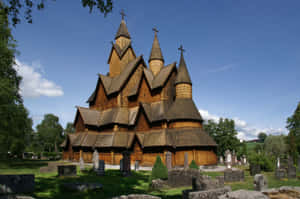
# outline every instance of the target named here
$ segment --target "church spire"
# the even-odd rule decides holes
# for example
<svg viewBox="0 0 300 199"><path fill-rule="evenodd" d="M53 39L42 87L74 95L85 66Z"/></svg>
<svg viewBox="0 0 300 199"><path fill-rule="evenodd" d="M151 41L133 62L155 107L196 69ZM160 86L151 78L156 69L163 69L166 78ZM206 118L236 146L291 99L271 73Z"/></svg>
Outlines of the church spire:
<svg viewBox="0 0 300 199"><path fill-rule="evenodd" d="M188 84L192 84L189 73L187 69L187 67L183 56L183 52L185 51L182 46L182 44L179 49L181 52L180 62L179 65L177 77L175 83L176 84L184 83Z"/></svg>
<svg viewBox="0 0 300 199"><path fill-rule="evenodd" d="M128 39L130 39L131 38L126 25L124 18L126 16L123 10L120 13L122 17L122 18L119 28L115 37L116 41L119 37L124 37Z"/></svg>
<svg viewBox="0 0 300 199"><path fill-rule="evenodd" d="M153 28L153 30L155 33L154 39L150 55L149 60L149 64L150 68L154 75L155 75L160 71L164 64L164 60L159 43L157 36L157 34L158 30L155 28Z"/></svg>
<svg viewBox="0 0 300 199"><path fill-rule="evenodd" d="M183 98L192 99L192 84L187 68L183 55L184 48L183 50L182 44L179 49L181 52L181 54L179 66L177 76L175 81L176 93L176 98Z"/></svg>

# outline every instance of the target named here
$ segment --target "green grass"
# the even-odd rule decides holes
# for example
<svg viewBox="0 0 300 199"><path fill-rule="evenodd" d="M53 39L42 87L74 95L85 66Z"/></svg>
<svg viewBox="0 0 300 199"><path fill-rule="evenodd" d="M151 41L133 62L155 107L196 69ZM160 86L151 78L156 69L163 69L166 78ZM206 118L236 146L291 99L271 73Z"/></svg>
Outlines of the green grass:
<svg viewBox="0 0 300 199"><path fill-rule="evenodd" d="M167 189L156 191L149 189L149 180L150 172L146 171L132 172L132 176L123 178L118 170L106 170L106 175L102 177L96 176L93 173L89 172L82 173L78 171L78 177L57 177L57 172L43 174L39 172L39 167L47 165L47 161L22 161L18 160L10 161L6 161L0 160L0 174L28 174L32 173L35 174L35 180L36 184L35 191L32 195L34 197L44 199L74 199L78 198L82 199L111 198L115 196L132 194L135 193L156 195L165 199L170 199L181 198L182 190L192 188L190 187L186 187ZM103 184L103 189L98 191L82 192L84 193L68 191L61 188L61 184L68 182L95 182ZM262 173L268 178L269 187L292 186L300 186L300 180L290 180L286 179L279 181L274 178L274 172L270 172L266 173ZM245 182L229 183L225 184L231 186L233 190L242 189L246 189L253 190L253 177L249 175L249 171L244 167L241 169L245 169ZM214 177L223 175L223 172L205 172L204 174ZM300 176L299 172L297 176Z"/></svg>

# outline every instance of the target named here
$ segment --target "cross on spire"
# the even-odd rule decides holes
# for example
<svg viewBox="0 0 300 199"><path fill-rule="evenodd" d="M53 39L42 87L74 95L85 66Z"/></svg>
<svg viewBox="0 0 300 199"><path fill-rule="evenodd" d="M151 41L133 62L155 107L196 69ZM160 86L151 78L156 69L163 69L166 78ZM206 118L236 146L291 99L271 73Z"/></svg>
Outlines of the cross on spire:
<svg viewBox="0 0 300 199"><path fill-rule="evenodd" d="M155 36L157 33L158 32L159 32L155 27L151 29L155 32Z"/></svg>
<svg viewBox="0 0 300 199"><path fill-rule="evenodd" d="M185 48L184 50L182 45L180 45L179 49L178 47L179 52L180 50L182 54L185 50Z"/></svg>
<svg viewBox="0 0 300 199"><path fill-rule="evenodd" d="M120 11L120 15L122 16L122 20L124 20L124 18L126 15L123 9Z"/></svg>

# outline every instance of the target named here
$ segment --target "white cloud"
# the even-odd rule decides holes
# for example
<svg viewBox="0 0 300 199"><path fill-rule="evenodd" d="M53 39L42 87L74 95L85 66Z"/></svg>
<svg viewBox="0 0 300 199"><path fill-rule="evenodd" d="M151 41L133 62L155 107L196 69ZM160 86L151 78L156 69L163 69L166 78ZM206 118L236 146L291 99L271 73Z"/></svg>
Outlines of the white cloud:
<svg viewBox="0 0 300 199"><path fill-rule="evenodd" d="M243 140L256 139L259 133L262 132L267 133L265 134L271 135L269 134L276 135L284 134L287 132L286 129L282 128L271 128L273 127L265 128L259 128L248 124L247 122L236 117L231 118L234 120L236 129L238 133L237 136L240 140ZM220 118L221 117L210 113L206 110L202 110L200 109L199 111L202 116L204 120L212 120L216 122L218 122Z"/></svg>
<svg viewBox="0 0 300 199"><path fill-rule="evenodd" d="M14 65L14 67L19 75L22 77L22 81L20 87L20 92L23 97L35 97L46 96L51 97L62 96L64 93L61 87L57 85L53 82L43 77L44 71L41 65L39 64L38 63L36 67L34 64L30 66L17 60L16 61L16 65Z"/></svg>

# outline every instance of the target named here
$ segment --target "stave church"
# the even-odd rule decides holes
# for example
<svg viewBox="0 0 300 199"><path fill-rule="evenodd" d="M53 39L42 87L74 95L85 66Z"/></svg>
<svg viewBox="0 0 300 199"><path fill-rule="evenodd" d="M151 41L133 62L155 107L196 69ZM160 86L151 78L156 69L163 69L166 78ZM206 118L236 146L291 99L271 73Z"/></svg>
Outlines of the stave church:
<svg viewBox="0 0 300 199"><path fill-rule="evenodd" d="M63 150L63 160L79 161L81 156L85 162L91 162L94 149L99 152L99 159L104 160L106 164L119 164L122 157L122 152L129 151L132 163L138 161L141 166L152 166L159 155L165 163L166 152L171 152L172 166L184 166L184 157L187 152L189 164L194 159L198 165L212 165L217 163L216 148L216 142L204 131L202 126L203 120L192 98L192 83L183 54L183 47L178 48L181 52L179 64L173 63L165 64L163 54L159 43L156 29L154 29L154 38L148 62L147 64L142 56L136 56L131 42L131 38L123 15L108 57L109 73L105 75L99 74L96 86L87 101L89 107L77 107L74 123L76 132L68 134L61 146Z"/></svg>

